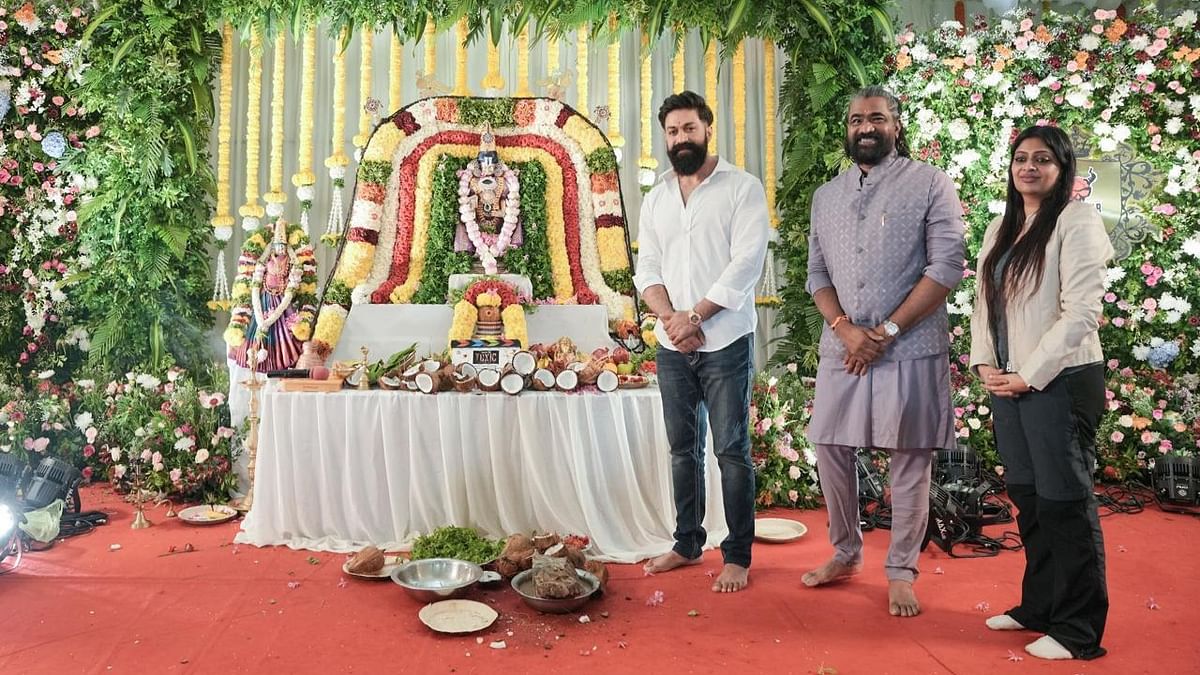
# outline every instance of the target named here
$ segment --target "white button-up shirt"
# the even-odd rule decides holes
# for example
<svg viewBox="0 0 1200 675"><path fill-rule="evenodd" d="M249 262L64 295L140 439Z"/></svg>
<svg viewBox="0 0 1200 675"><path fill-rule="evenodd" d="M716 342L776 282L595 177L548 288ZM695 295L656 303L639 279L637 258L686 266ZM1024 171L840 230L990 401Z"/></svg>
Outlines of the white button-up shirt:
<svg viewBox="0 0 1200 675"><path fill-rule="evenodd" d="M665 286L673 307L680 311L688 311L705 298L724 308L701 326L707 340L699 351L717 351L756 329L755 289L762 273L769 237L769 218L763 186L757 178L720 158L715 170L692 191L685 206L676 174L669 170L643 200L638 227L639 252L634 282L640 293L655 285ZM673 348L661 321L655 330L659 344Z"/></svg>

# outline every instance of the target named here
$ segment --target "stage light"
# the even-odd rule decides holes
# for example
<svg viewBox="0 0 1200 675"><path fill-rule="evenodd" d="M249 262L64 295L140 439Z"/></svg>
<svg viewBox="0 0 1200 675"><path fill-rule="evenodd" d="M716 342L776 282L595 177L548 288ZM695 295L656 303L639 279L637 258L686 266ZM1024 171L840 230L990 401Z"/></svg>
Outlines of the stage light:
<svg viewBox="0 0 1200 675"><path fill-rule="evenodd" d="M72 465L59 459L47 457L38 466L24 496L24 505L27 510L43 508L57 499L63 499L66 504L66 511L77 512L79 508L78 486L82 480L82 473Z"/></svg>
<svg viewBox="0 0 1200 675"><path fill-rule="evenodd" d="M955 449L937 449L934 473L935 482L944 485L958 481L967 481L979 478L980 472L980 466L978 456L975 450L969 446L960 445Z"/></svg>
<svg viewBox="0 0 1200 675"><path fill-rule="evenodd" d="M23 485L28 473L28 465L11 453L0 453L0 499L14 502Z"/></svg>
<svg viewBox="0 0 1200 675"><path fill-rule="evenodd" d="M17 525L18 511L14 509L5 501L0 501L0 575L15 570L20 564L24 544L21 539L20 531Z"/></svg>
<svg viewBox="0 0 1200 675"><path fill-rule="evenodd" d="M1156 496L1160 506L1167 510L1185 510L1190 512L1196 507L1200 507L1200 462L1196 457L1176 456L1161 457L1156 461L1153 473L1153 483Z"/></svg>

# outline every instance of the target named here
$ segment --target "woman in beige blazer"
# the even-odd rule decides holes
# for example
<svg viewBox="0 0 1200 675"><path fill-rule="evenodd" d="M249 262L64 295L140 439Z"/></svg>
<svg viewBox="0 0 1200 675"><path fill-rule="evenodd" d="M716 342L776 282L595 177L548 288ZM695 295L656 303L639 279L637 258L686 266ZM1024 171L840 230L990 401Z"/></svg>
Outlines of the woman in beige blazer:
<svg viewBox="0 0 1200 675"><path fill-rule="evenodd" d="M986 625L993 630L1030 630L1045 634L1025 647L1031 655L1048 659L1093 659L1106 653L1100 645L1108 609L1103 542L1093 490L1096 430L1105 404L1104 363L1098 332L1106 268L1113 251L1100 215L1093 205L1071 200L1076 164L1069 137L1056 127L1038 126L1024 130L1013 143L1005 214L989 225L978 259L976 300L972 319L970 364L991 394L996 443L1004 465L1008 494L1018 509L1017 523L1027 556L1020 603L1004 614L989 618Z"/></svg>

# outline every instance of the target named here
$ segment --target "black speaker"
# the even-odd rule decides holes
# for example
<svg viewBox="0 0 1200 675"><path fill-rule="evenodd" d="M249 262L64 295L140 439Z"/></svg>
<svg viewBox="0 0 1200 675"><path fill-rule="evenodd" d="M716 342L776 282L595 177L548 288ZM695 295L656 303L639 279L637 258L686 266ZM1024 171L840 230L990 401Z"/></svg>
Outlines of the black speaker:
<svg viewBox="0 0 1200 675"><path fill-rule="evenodd" d="M0 500L7 500L15 503L18 492L24 489L29 470L29 466L24 462L11 453L0 453Z"/></svg>
<svg viewBox="0 0 1200 675"><path fill-rule="evenodd" d="M1160 457L1155 464L1153 475L1154 488L1158 501L1162 504L1181 506L1200 506L1200 462L1197 457L1173 456Z"/></svg>
<svg viewBox="0 0 1200 675"><path fill-rule="evenodd" d="M962 516L963 507L949 491L935 483L930 484L930 501L929 520L925 537L920 550L925 550L930 542L934 543L945 552L952 555L953 545L967 535L972 530Z"/></svg>
<svg viewBox="0 0 1200 675"><path fill-rule="evenodd" d="M79 511L78 487L82 480L82 473L72 465L59 459L47 457L37 467L26 491L24 501L26 509L36 509L45 507L57 499L63 499L66 503L68 511Z"/></svg>

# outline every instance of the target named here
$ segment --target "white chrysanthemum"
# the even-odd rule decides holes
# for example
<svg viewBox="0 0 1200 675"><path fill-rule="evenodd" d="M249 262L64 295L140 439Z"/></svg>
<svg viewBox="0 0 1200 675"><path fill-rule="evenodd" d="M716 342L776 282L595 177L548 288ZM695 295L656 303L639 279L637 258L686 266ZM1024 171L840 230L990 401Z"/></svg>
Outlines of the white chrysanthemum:
<svg viewBox="0 0 1200 675"><path fill-rule="evenodd" d="M351 294L351 301L353 305L369 304L370 296L370 292L368 288L365 284L360 284L354 288Z"/></svg>
<svg viewBox="0 0 1200 675"><path fill-rule="evenodd" d="M1145 361L1149 355L1150 347L1145 345L1135 345L1132 351L1134 358L1140 361Z"/></svg>
<svg viewBox="0 0 1200 675"><path fill-rule="evenodd" d="M1080 43L1081 48L1086 51L1093 51L1099 48L1100 44L1100 37L1094 34L1088 33L1081 38Z"/></svg>
<svg viewBox="0 0 1200 675"><path fill-rule="evenodd" d="M1174 135L1179 133L1183 129L1182 120L1178 117L1173 117L1168 119L1164 126L1164 130L1169 134Z"/></svg>
<svg viewBox="0 0 1200 675"><path fill-rule="evenodd" d="M1172 22L1176 28L1188 28L1194 25L1197 20L1197 13L1193 10L1189 9L1184 11L1175 17Z"/></svg>
<svg viewBox="0 0 1200 675"><path fill-rule="evenodd" d="M222 226L214 229L214 236L218 241L227 242L232 238L233 228L229 226Z"/></svg>
<svg viewBox="0 0 1200 675"><path fill-rule="evenodd" d="M1126 124L1117 124L1112 129L1112 134L1114 139L1118 142L1123 142L1129 139L1131 135L1131 130Z"/></svg>
<svg viewBox="0 0 1200 675"><path fill-rule="evenodd" d="M922 43L916 43L910 51L910 54L914 61L925 61L933 59L937 57Z"/></svg>
<svg viewBox="0 0 1200 675"><path fill-rule="evenodd" d="M1183 101L1172 99L1165 102L1164 106L1170 115L1177 116L1183 116L1186 106Z"/></svg>
<svg viewBox="0 0 1200 675"><path fill-rule="evenodd" d="M966 140L970 135L970 127L967 121L962 118L956 118L949 123L946 128L948 133L953 140L958 141Z"/></svg>
<svg viewBox="0 0 1200 675"><path fill-rule="evenodd" d="M75 425L81 432L86 430L89 426L91 426L94 420L91 413L86 411L75 417Z"/></svg>
<svg viewBox="0 0 1200 675"><path fill-rule="evenodd" d="M1116 150L1118 146L1117 141L1111 137L1104 137L1099 140L1098 147L1105 152L1112 152Z"/></svg>
<svg viewBox="0 0 1200 675"><path fill-rule="evenodd" d="M1191 352L1194 357L1200 357L1200 338L1197 338L1193 343L1191 347Z"/></svg>
<svg viewBox="0 0 1200 675"><path fill-rule="evenodd" d="M1182 243L1181 250L1186 254L1198 259L1200 259L1200 233L1194 234Z"/></svg>
<svg viewBox="0 0 1200 675"><path fill-rule="evenodd" d="M1041 87L1036 84L1031 84L1023 86L1022 95L1028 100L1036 100L1041 94Z"/></svg>
<svg viewBox="0 0 1200 675"><path fill-rule="evenodd" d="M972 36L966 36L960 40L959 45L960 48L964 54L973 54L978 50L979 44L978 39Z"/></svg>
<svg viewBox="0 0 1200 675"><path fill-rule="evenodd" d="M1005 79L1000 72L993 71L989 73L981 80L980 84L985 87L995 87Z"/></svg>
<svg viewBox="0 0 1200 675"><path fill-rule="evenodd" d="M1157 71L1157 67L1151 59L1138 65L1135 69L1135 75L1149 76L1153 74Z"/></svg>
<svg viewBox="0 0 1200 675"><path fill-rule="evenodd" d="M1144 50L1149 47L1151 42L1149 36L1144 34L1141 34L1129 40L1129 47L1136 51ZM1097 38L1096 37L1098 43L1098 36Z"/></svg>

